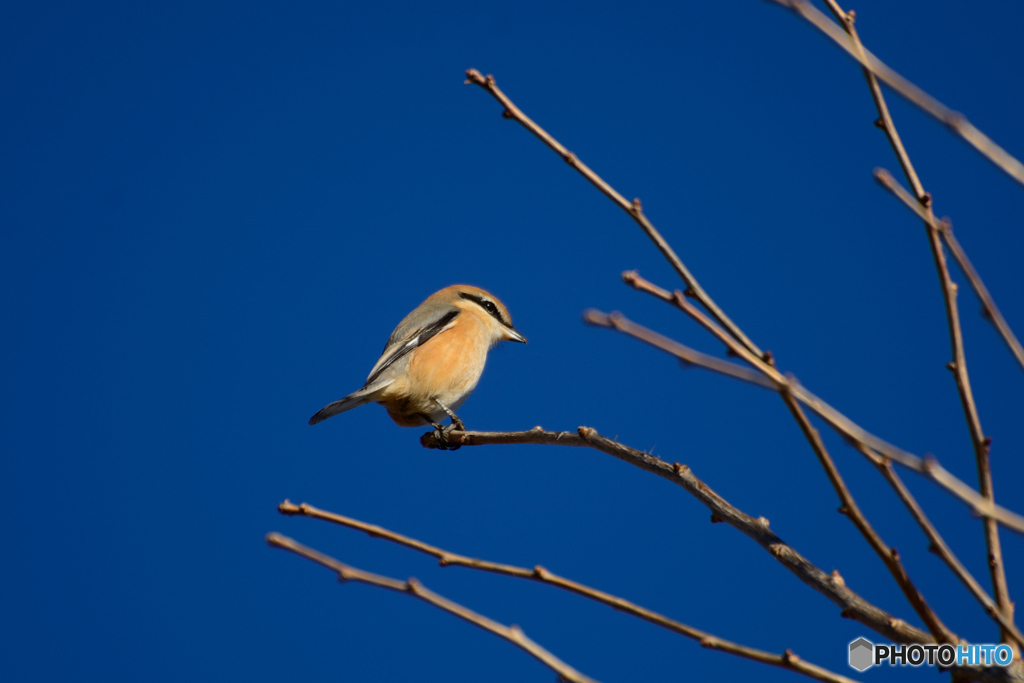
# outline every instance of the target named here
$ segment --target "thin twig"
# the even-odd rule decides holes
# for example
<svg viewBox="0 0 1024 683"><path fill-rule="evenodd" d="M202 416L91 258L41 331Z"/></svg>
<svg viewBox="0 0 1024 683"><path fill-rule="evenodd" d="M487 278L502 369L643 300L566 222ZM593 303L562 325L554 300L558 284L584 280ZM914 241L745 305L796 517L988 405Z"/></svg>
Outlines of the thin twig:
<svg viewBox="0 0 1024 683"><path fill-rule="evenodd" d="M928 628L938 643L956 644L959 638L947 628L910 579L895 547L889 547L872 527L860 509L833 462L819 434L801 408L799 402L789 390L782 390L780 394L818 458L841 502L840 512L847 516L882 561L912 607Z"/></svg>
<svg viewBox="0 0 1024 683"><path fill-rule="evenodd" d="M643 214L639 201L629 202L573 154L527 116L497 87L493 76L485 77L473 68L466 71L466 83L478 85L492 95L504 108L503 116L516 120L568 163L636 221L676 270L687 286L686 295L697 300L740 346L759 359L770 359L728 318L699 285L669 245ZM865 441L894 460L926 474L965 501L980 515L994 518L1024 534L1024 518L1001 508L992 501L984 499L937 464L905 453L880 440ZM813 410L811 403L823 405L817 397L809 396L795 388L794 393ZM843 418L852 428L853 433L860 432L870 439L870 435ZM682 358L688 362L700 364L687 358ZM720 372L723 365L713 369ZM825 18L828 24L835 26Z"/></svg>
<svg viewBox="0 0 1024 683"><path fill-rule="evenodd" d="M635 198L631 203L577 157L520 110L497 86L494 77L490 75L485 77L476 69L467 69L465 83L480 86L504 107L503 117L515 120L557 154L635 221L675 270L685 284L690 295L702 305L714 319L748 350L761 357L762 352L726 315L703 289L668 243L644 214L640 200Z"/></svg>
<svg viewBox="0 0 1024 683"><path fill-rule="evenodd" d="M982 314L996 329L1000 337L1004 342L1020 366L1024 371L1024 349L996 305L993 298L989 292L960 244L954 235L952 228L948 222L944 222L945 229L941 230L941 235L978 298L982 303Z"/></svg>
<svg viewBox="0 0 1024 683"><path fill-rule="evenodd" d="M287 550L336 572L340 582L355 581L409 595L465 620L508 641L528 653L553 671L564 680L576 683L597 683L593 679L579 672L527 637L517 625L505 626L429 590L414 578L403 581L354 568L273 531L265 537L269 546Z"/></svg>
<svg viewBox="0 0 1024 683"><path fill-rule="evenodd" d="M789 650L780 655L740 645L720 638L618 597L559 576L538 565L532 569L482 560L450 552L378 526L316 508L305 503L298 505L285 501L278 506L279 513L290 516L296 515L326 521L363 532L375 538L380 538L425 554L437 558L441 567L457 566L540 582L574 593L697 641L704 647L714 649L762 663L796 672L814 679L831 683L855 683L850 679L804 661Z"/></svg>
<svg viewBox="0 0 1024 683"><path fill-rule="evenodd" d="M818 433L802 410L791 388L791 382L780 374L771 364L743 349L719 327L693 306L678 290L672 297L673 303L704 327L777 387L780 395L805 436L841 502L840 512L847 516L885 565L917 614L927 626L938 643L957 643L957 638L944 624L931 608L909 577L895 549L886 545L863 514L849 490ZM638 289L653 289L654 285L648 282L634 271L623 273L623 281Z"/></svg>
<svg viewBox="0 0 1024 683"><path fill-rule="evenodd" d="M975 490L961 481L949 472L933 457L922 458L889 443L865 430L802 386L778 374L773 380L779 389L779 382L787 383L791 392L804 405L820 417L845 438L865 444L896 462L922 475L937 484L967 505L978 515L992 517L1010 529L1024 534L1024 517L982 498ZM620 313L605 314L599 311L591 310L584 313L584 319L590 324L613 329L652 345L674 356L677 349L672 346L661 346L658 342L659 335L627 319ZM693 355L678 356L699 367ZM673 345L681 346L688 352L693 350L673 341Z"/></svg>
<svg viewBox="0 0 1024 683"><path fill-rule="evenodd" d="M751 538L803 582L826 597L842 609L842 616L853 619L896 643L928 643L935 642L929 634L869 603L848 588L838 572L826 573L814 565L770 530L766 519L750 517L723 499L693 474L688 466L677 463L670 463L602 436L593 428L581 427L575 432L554 432L536 428L520 432L449 432L449 442L465 446L524 443L593 448L657 475L683 488L711 511L711 521L727 523ZM438 446L431 431L421 436L421 444L429 449Z"/></svg>
<svg viewBox="0 0 1024 683"><path fill-rule="evenodd" d="M956 298L957 286L952 282L943 248L943 236L952 231L937 227L932 207L932 197L925 190L901 141L876 78L866 65L863 70L879 115L877 123L887 136L916 199L914 208L924 221L933 257L942 287L954 359L949 367L954 374L974 451L979 479L980 494L985 498L994 501L989 452L991 442L983 433L966 366L966 360ZM987 517L983 523L991 577L996 601L1007 621L1013 622L1013 604L1010 600L1002 555L997 522ZM998 332L1016 355L1013 343L1016 339L999 315L1002 325L995 320L998 310L964 252L957 243L958 260ZM825 0L828 6L847 34L858 59L863 63L866 53L854 25L855 17L852 12L845 12L835 0ZM889 174L889 190L898 186ZM1005 628L1001 628L1002 639L1006 640L1009 634Z"/></svg>
<svg viewBox="0 0 1024 683"><path fill-rule="evenodd" d="M941 284L948 325L953 359L946 367L953 373L974 450L979 480L979 493L983 498L995 502L989 454L991 439L984 435L969 378L957 303L958 286L952 281L943 247L942 235L945 231L934 217L930 204L924 205L912 201L905 189L900 186L890 174L882 169L876 169L875 176L880 184L909 206L919 205L923 212L918 212L925 224L933 257ZM997 522L987 517L983 522L993 594L1000 610L1008 621L1012 622L1014 607L1009 595ZM1004 641L1008 638L1008 632L1001 628Z"/></svg>
<svg viewBox="0 0 1024 683"><path fill-rule="evenodd" d="M919 217L939 233L965 275L976 295L982 303L982 315L994 326L1020 367L1024 371L1024 349L1003 316L991 295L956 238L948 220L937 220L931 210L923 206L884 169L878 167L874 172L874 176L881 186L891 193Z"/></svg>
<svg viewBox="0 0 1024 683"><path fill-rule="evenodd" d="M916 195L923 199L926 194L894 124L876 75L864 64L866 56L866 50L861 42L855 27L855 16L852 11L846 12L833 0L824 0L831 12L842 25L850 40L867 82L879 115L876 125L883 130L908 180Z"/></svg>
<svg viewBox="0 0 1024 683"><path fill-rule="evenodd" d="M1007 620L996 604L984 589L958 559L931 522L892 466L891 461L859 443L852 442L853 447L863 454L880 472L893 489L929 541L929 550L939 557L981 605L986 613L1015 640L1018 648L1024 647L1024 636L1013 623Z"/></svg>
<svg viewBox="0 0 1024 683"><path fill-rule="evenodd" d="M811 424L801 408L791 388L792 382L782 376L771 364L738 347L724 331L700 313L679 291L672 295L672 302L721 340L768 380L777 386L780 394L814 452L841 502L840 511L847 516L885 565L917 614L928 627L938 643L957 643L957 638L944 624L931 608L910 579L895 549L886 545L865 517L850 492L816 429ZM654 285L648 282L634 271L623 273L623 280L638 289L655 289Z"/></svg>
<svg viewBox="0 0 1024 683"><path fill-rule="evenodd" d="M694 319L725 344L730 352L740 357L771 381L777 390L789 389L800 401L846 437L864 443L895 461L928 477L972 507L981 516L993 517L1012 528L1024 534L1024 517L1000 507L948 472L932 457L923 459L888 443L864 430L799 384L783 376L773 365L753 356L731 341L722 331L690 304L679 291L670 292L641 277L636 271L627 271L622 274L623 281L636 289L673 305ZM596 325L614 328L641 339L671 354L676 353L673 347L659 345L656 333L628 321L619 312L608 316L595 310L584 313L584 319ZM672 342L688 352L688 347Z"/></svg>
<svg viewBox="0 0 1024 683"><path fill-rule="evenodd" d="M862 65L903 97L941 123L1020 184L1024 185L1024 165L971 124L962 113L950 109L886 65L869 51L862 48L862 52L850 44L848 37L844 30L806 0L772 0L776 4L793 11L807 21Z"/></svg>
<svg viewBox="0 0 1024 683"><path fill-rule="evenodd" d="M670 464L661 459L599 435L596 430L582 426L575 432L557 432L547 431L538 426L530 430L517 432L462 432L453 430L448 435L448 442L466 446L477 446L507 444L533 444L591 448L613 456L625 462L655 474L683 488L711 511L711 521L729 524L756 542L803 582L842 608L841 616L853 619L895 642L924 644L934 642L928 633L892 616L871 604L848 588L837 570L828 575L807 560L769 529L768 520L762 517L755 519L729 504L693 474L689 467L678 462ZM991 682L1011 681L1024 682L1024 668L1017 659L1009 667L965 666L951 668L956 680ZM434 432L421 435L420 443L427 448L438 448ZM714 643L702 644L714 648Z"/></svg>

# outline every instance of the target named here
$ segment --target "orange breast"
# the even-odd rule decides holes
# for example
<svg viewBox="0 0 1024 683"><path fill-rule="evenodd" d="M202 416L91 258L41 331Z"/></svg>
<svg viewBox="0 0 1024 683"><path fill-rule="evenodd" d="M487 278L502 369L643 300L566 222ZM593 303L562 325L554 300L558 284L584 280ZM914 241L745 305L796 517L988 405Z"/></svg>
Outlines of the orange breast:
<svg viewBox="0 0 1024 683"><path fill-rule="evenodd" d="M460 394L475 386L483 370L488 348L486 332L473 317L464 313L456 326L437 335L414 352L408 368L412 394L436 395L444 400L444 395Z"/></svg>

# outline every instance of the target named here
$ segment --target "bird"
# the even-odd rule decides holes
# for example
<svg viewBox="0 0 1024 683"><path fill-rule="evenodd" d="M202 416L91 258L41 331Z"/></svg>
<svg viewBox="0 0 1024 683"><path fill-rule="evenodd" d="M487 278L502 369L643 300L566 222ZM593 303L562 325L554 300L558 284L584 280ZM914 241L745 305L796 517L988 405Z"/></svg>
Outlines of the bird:
<svg viewBox="0 0 1024 683"><path fill-rule="evenodd" d="M432 294L400 322L390 336L379 359L371 370L362 388L322 408L309 419L310 426L364 404L374 402L383 405L393 422L402 427L433 425L440 448L447 445L447 435L454 428L465 432L465 425L455 412L475 388L482 374L489 349L504 340L527 344L527 339L514 327L507 308L495 297L483 289L467 285L451 285ZM451 424L444 428L441 424L445 417L451 418Z"/></svg>

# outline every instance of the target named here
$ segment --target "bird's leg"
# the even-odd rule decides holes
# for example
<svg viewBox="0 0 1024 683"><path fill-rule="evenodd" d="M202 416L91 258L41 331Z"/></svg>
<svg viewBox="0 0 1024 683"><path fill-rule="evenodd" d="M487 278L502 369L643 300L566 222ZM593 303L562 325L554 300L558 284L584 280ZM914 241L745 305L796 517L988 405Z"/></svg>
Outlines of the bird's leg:
<svg viewBox="0 0 1024 683"><path fill-rule="evenodd" d="M436 397L432 397L432 400L451 418L452 422L451 426L461 431L465 431L465 426L461 419L449 408L441 401Z"/></svg>
<svg viewBox="0 0 1024 683"><path fill-rule="evenodd" d="M430 421L435 430L434 437L439 449L444 450L457 450L462 445L451 443L448 438L449 433L454 429L461 431L465 431L464 423L461 420L455 413L436 397L431 398L451 419L452 423L446 426Z"/></svg>

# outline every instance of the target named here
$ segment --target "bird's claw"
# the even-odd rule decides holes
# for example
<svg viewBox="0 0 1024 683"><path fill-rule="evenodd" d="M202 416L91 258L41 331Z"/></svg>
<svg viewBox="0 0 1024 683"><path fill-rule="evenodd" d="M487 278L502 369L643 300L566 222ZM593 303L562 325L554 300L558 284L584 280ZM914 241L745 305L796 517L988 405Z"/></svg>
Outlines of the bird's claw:
<svg viewBox="0 0 1024 683"><path fill-rule="evenodd" d="M454 423L447 426L443 426L437 423L433 423L434 429L433 436L436 446L440 450L457 450L461 448L461 444L450 442L449 435L454 428L464 432L464 426L459 419L458 425Z"/></svg>

